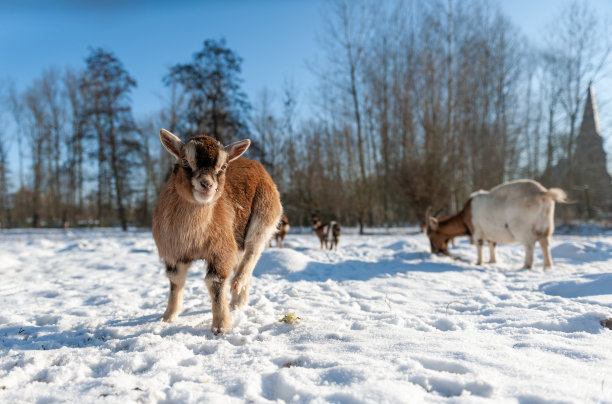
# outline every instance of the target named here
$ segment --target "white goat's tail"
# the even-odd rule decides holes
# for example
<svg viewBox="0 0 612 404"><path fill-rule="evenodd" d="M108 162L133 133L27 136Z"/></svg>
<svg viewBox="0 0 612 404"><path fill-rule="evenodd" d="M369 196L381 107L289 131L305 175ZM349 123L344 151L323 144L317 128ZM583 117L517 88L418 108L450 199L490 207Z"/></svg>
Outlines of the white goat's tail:
<svg viewBox="0 0 612 404"><path fill-rule="evenodd" d="M544 194L549 197L553 200L560 203L569 203L569 200L567 199L567 195L565 191L559 188L551 188Z"/></svg>

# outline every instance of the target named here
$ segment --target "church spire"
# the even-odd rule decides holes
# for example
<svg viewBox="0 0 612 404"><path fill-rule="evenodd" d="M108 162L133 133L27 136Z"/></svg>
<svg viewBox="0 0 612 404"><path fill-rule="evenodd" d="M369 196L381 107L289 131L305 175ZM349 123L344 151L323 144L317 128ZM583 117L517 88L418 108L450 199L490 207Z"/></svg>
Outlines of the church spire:
<svg viewBox="0 0 612 404"><path fill-rule="evenodd" d="M577 200L584 199L584 207L588 213L588 218L592 217L595 211L612 211L612 178L607 171L607 157L603 145L603 139L599 133L599 126L596 103L592 83L590 83L585 104L583 120L581 125L580 132L576 139L574 175L573 183L586 189L584 197L574 195Z"/></svg>
<svg viewBox="0 0 612 404"><path fill-rule="evenodd" d="M587 93L587 98L585 104L583 118L580 130L580 136L586 136L590 135L594 133L599 135L599 124L596 104L594 91L592 83L590 81Z"/></svg>

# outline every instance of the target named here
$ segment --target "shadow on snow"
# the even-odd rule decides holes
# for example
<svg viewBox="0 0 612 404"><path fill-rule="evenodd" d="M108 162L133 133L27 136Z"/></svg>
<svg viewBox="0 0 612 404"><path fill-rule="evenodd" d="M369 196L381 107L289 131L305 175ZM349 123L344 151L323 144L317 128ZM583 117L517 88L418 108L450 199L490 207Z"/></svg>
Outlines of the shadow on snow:
<svg viewBox="0 0 612 404"><path fill-rule="evenodd" d="M309 281L325 281L329 279L336 281L344 281L351 280L366 281L373 278L412 272L422 272L437 273L453 271L454 272L470 270L483 270L467 265L457 265L449 258L442 258L450 262L438 261L430 261L431 254L427 252L416 252L398 251L393 254L393 258L374 262L351 260L334 263L326 263L309 261L303 269L292 272L289 268L283 271L281 265L276 265L268 259L265 265L257 265L253 276L260 276L266 274L279 275L290 282Z"/></svg>

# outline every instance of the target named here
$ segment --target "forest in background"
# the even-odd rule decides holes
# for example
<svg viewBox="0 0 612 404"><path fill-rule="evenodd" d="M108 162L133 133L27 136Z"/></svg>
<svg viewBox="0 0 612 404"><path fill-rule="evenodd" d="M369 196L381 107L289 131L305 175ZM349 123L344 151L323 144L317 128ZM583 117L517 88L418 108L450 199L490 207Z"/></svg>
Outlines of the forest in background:
<svg viewBox="0 0 612 404"><path fill-rule="evenodd" d="M460 209L471 192L517 178L539 178L561 160L565 161L568 173L562 183L545 183L572 191L582 185L572 183L575 144L588 84L608 74L612 43L604 22L583 2L573 2L552 18L538 44L530 43L494 2L483 0L457 1L367 1L336 0L325 5L326 27L320 34L321 59L310 64L318 79L315 100L301 99L289 81L280 95L263 88L254 100L249 100L241 88L241 56L223 39L204 39L202 48L173 65L161 79L167 88L165 108L151 112L150 118L135 120L129 95L138 84L110 49L91 48L82 66L50 67L20 92L9 81L0 86L0 121L12 120L15 131L0 130L0 220L2 227L123 226L150 226L153 206L175 162L159 144L158 133L162 126L186 140L203 132L226 144L246 137L254 140L247 157L261 161L278 184L287 216L293 224L306 224L312 211L350 226L388 226L419 222L428 205L452 213ZM311 116L298 118L297 108L307 103L314 105ZM610 214L612 202L595 208L600 218ZM564 217L582 219L575 210ZM282 109L273 107L280 98Z"/></svg>

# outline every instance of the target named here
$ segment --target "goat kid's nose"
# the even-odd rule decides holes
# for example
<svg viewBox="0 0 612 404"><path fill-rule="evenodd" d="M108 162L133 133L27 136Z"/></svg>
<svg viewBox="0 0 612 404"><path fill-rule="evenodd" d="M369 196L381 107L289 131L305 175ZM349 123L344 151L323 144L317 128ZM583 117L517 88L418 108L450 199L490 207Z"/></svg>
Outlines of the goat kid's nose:
<svg viewBox="0 0 612 404"><path fill-rule="evenodd" d="M202 180L200 183L200 184L203 188L207 190L211 189L213 185L212 182L206 180Z"/></svg>

